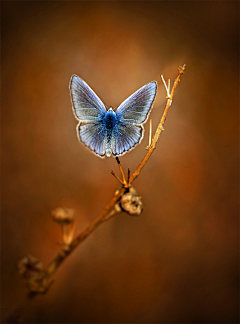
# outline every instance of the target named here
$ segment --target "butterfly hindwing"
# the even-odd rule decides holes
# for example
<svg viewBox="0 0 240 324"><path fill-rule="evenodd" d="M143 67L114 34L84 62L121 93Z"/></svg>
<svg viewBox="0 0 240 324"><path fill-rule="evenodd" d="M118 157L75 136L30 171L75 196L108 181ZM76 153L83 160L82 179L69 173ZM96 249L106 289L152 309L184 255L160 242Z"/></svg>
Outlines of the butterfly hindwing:
<svg viewBox="0 0 240 324"><path fill-rule="evenodd" d="M89 86L82 79L75 75L73 75L70 82L70 86L73 108L76 118L83 122L97 122L101 117L105 115L106 111L105 107L101 100Z"/></svg>
<svg viewBox="0 0 240 324"><path fill-rule="evenodd" d="M105 127L100 123L89 123L87 124L83 124L78 126L79 137L82 142L89 148L94 152L101 157L105 157L106 147L106 134Z"/></svg>
<svg viewBox="0 0 240 324"><path fill-rule="evenodd" d="M115 156L123 155L124 154L131 149L137 144L141 142L143 135L144 130L142 125L135 125L127 123L121 123L114 128L112 154Z"/></svg>
<svg viewBox="0 0 240 324"><path fill-rule="evenodd" d="M127 123L140 124L145 123L149 114L154 100L156 95L157 88L157 84L154 80L142 87L121 103L116 112L116 114L121 121Z"/></svg>

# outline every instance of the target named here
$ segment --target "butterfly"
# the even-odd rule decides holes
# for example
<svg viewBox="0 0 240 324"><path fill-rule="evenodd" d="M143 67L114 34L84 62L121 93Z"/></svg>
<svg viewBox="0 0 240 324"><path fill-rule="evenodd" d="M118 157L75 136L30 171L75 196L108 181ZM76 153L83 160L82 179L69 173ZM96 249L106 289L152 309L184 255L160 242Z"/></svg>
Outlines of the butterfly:
<svg viewBox="0 0 240 324"><path fill-rule="evenodd" d="M124 101L120 105L115 111L112 107L108 109L92 89L88 86L86 82L76 75L72 75L70 83L70 90L74 115L79 122L77 126L77 132L79 140L85 144L93 153L100 157L121 156L132 149L141 142L144 134L144 129L143 125L147 120L157 92L157 82L153 81L143 86Z"/></svg>

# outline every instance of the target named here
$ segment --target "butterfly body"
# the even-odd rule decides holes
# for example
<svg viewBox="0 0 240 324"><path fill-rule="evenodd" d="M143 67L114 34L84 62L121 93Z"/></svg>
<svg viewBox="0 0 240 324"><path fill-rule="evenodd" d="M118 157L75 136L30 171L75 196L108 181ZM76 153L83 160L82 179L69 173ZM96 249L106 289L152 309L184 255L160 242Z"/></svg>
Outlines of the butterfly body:
<svg viewBox="0 0 240 324"><path fill-rule="evenodd" d="M107 128L105 129L109 129L113 130L113 129L118 122L118 120L116 114L112 108L110 107L108 111L106 113L103 120L104 126Z"/></svg>
<svg viewBox="0 0 240 324"><path fill-rule="evenodd" d="M111 107L107 110L102 102L92 89L78 76L73 75L70 84L70 88L74 113L79 122L77 129L79 139L93 152L100 157L120 156L133 149L136 145L140 143L143 137L144 131L143 125L146 121L150 112L157 90L157 85L154 80L141 88L123 102L115 112Z"/></svg>
<svg viewBox="0 0 240 324"><path fill-rule="evenodd" d="M102 124L102 128L105 129L106 144L105 145L106 151L106 155L107 157L111 156L112 152L113 140L114 135L116 132L117 125L119 122L117 118L116 114L112 108L110 107L108 111L106 113L103 119Z"/></svg>

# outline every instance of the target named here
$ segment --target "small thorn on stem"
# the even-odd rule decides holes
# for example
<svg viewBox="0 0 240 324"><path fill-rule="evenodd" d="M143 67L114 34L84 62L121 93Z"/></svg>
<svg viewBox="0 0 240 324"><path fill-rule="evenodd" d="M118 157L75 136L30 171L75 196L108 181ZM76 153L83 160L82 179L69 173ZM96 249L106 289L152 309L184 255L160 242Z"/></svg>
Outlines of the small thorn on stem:
<svg viewBox="0 0 240 324"><path fill-rule="evenodd" d="M150 119L149 128L149 144L144 148L147 150L149 150L152 142L152 119Z"/></svg>
<svg viewBox="0 0 240 324"><path fill-rule="evenodd" d="M152 140L152 119L150 119L149 130L149 143L148 147L150 147Z"/></svg>
<svg viewBox="0 0 240 324"><path fill-rule="evenodd" d="M170 91L170 78L168 81L168 87L163 76L162 74L161 76L162 80L165 87L167 93L167 97L165 98L170 99L171 98Z"/></svg>

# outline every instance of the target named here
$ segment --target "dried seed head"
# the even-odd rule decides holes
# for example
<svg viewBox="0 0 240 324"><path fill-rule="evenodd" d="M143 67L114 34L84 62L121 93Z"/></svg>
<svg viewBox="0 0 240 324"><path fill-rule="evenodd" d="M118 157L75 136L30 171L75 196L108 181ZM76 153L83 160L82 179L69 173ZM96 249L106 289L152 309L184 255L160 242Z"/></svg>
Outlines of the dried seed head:
<svg viewBox="0 0 240 324"><path fill-rule="evenodd" d="M47 278L45 277L45 273L43 272L39 272L41 273L36 273L31 276L27 281L27 286L30 291L38 293L46 293L53 281L51 279L51 281Z"/></svg>
<svg viewBox="0 0 240 324"><path fill-rule="evenodd" d="M73 223L73 222L75 218L75 214L74 216L75 211L73 209L65 208L61 208L59 207L52 211L53 219L53 220L61 225L64 224L69 224Z"/></svg>
<svg viewBox="0 0 240 324"><path fill-rule="evenodd" d="M126 190L126 191L122 196L120 200L120 201L115 204L115 211L117 212L124 211L133 216L135 215L137 216L141 214L143 209L143 206L142 201L140 196L138 196L136 190L132 187Z"/></svg>
<svg viewBox="0 0 240 324"><path fill-rule="evenodd" d="M42 271L42 264L39 260L35 258L30 255L26 256L18 262L18 271L20 275L26 278L30 278L33 274L38 273Z"/></svg>
<svg viewBox="0 0 240 324"><path fill-rule="evenodd" d="M114 209L116 213L118 213L122 211L123 211L121 207L120 206L120 202L118 202L114 205Z"/></svg>
<svg viewBox="0 0 240 324"><path fill-rule="evenodd" d="M42 264L39 260L35 258L30 255L29 255L27 256L26 256L18 262L18 270L20 275L23 276L26 280L27 286L30 291L40 293L45 293L48 289L52 281L51 281L45 277L45 273L42 268Z"/></svg>

